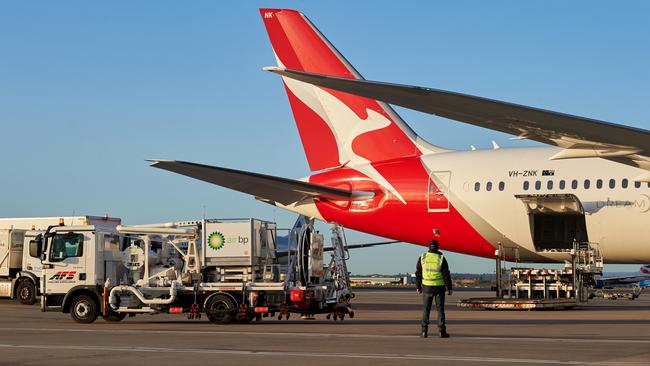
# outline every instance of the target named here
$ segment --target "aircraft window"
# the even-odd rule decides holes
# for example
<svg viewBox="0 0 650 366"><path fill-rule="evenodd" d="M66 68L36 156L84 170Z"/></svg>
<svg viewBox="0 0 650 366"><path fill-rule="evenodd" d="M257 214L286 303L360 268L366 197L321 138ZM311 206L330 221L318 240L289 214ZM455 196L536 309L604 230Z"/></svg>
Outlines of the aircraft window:
<svg viewBox="0 0 650 366"><path fill-rule="evenodd" d="M499 191L503 191L505 188L505 184L502 180L500 183L499 181Z"/></svg>
<svg viewBox="0 0 650 366"><path fill-rule="evenodd" d="M524 181L523 185L523 189L527 191L529 188L529 183L528 181Z"/></svg>
<svg viewBox="0 0 650 366"><path fill-rule="evenodd" d="M615 179L610 179L609 182L609 188L613 189L614 187L615 189L616 183Z"/></svg>
<svg viewBox="0 0 650 366"><path fill-rule="evenodd" d="M591 180L588 179L584 180L584 187L585 189L589 189L590 187L590 181Z"/></svg>
<svg viewBox="0 0 650 366"><path fill-rule="evenodd" d="M475 191L479 191L480 189L480 183L478 182L476 182L474 188Z"/></svg>
<svg viewBox="0 0 650 366"><path fill-rule="evenodd" d="M578 187L578 181L576 180L572 180L572 184L571 185L572 189L577 189Z"/></svg>
<svg viewBox="0 0 650 366"><path fill-rule="evenodd" d="M564 180L560 180L559 183L559 187L562 191L563 189L564 191L565 187L566 184Z"/></svg>
<svg viewBox="0 0 650 366"><path fill-rule="evenodd" d="M628 179L623 179L621 182L622 189L623 188L627 188L628 186Z"/></svg>
<svg viewBox="0 0 650 366"><path fill-rule="evenodd" d="M648 188L650 188L650 182L647 183Z"/></svg>
<svg viewBox="0 0 650 366"><path fill-rule="evenodd" d="M541 188L541 181L536 181L535 184L535 188L536 190L540 190Z"/></svg>
<svg viewBox="0 0 650 366"><path fill-rule="evenodd" d="M635 184L635 188L640 188L641 186L641 182L637 181L635 181L634 186Z"/></svg>
<svg viewBox="0 0 650 366"><path fill-rule="evenodd" d="M553 182L554 181L551 180L547 181L547 188L548 190L552 190L553 188Z"/></svg>
<svg viewBox="0 0 650 366"><path fill-rule="evenodd" d="M492 189L492 182L487 182L486 186L486 190L489 191L493 190Z"/></svg>
<svg viewBox="0 0 650 366"><path fill-rule="evenodd" d="M598 179L596 182L596 186L599 190L600 189L603 187L603 183L602 179Z"/></svg>

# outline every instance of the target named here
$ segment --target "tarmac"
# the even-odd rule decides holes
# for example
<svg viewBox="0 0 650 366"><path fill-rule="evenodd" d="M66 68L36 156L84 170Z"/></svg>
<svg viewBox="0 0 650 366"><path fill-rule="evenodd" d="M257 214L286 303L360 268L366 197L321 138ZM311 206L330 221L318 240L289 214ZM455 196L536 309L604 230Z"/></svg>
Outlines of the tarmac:
<svg viewBox="0 0 650 366"><path fill-rule="evenodd" d="M0 365L225 365L327 365L349 363L356 365L552 365L610 365L625 366L650 365L650 293L634 301L596 299L578 310L532 311L488 311L459 309L454 305L460 298L483 297L489 293L457 291L447 300L447 312L449 339L436 338L434 331L428 339L419 339L420 297L412 290L359 290L353 304L356 317L335 322L318 315L316 320L302 320L294 314L289 321L265 320L248 324L214 325L205 320L189 320L182 315L139 315L117 323L109 323L100 319L88 325L74 323L68 314L41 312L38 305L26 306L10 300L0 300Z"/></svg>

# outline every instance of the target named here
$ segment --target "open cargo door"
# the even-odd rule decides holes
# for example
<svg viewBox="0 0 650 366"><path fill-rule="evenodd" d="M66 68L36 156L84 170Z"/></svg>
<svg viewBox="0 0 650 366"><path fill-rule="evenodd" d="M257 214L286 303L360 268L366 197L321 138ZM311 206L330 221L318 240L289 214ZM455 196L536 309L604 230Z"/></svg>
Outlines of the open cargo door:
<svg viewBox="0 0 650 366"><path fill-rule="evenodd" d="M532 237L536 251L540 252L549 251L570 251L573 247L573 242L588 242L584 209L578 198L572 194L548 194L546 195L516 195L515 197L521 200L526 208L529 216Z"/></svg>

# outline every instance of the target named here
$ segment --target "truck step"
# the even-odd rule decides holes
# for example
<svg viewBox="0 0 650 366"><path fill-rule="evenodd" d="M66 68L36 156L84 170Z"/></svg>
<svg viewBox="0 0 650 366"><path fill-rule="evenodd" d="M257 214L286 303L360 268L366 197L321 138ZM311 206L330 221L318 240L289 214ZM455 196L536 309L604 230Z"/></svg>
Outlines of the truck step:
<svg viewBox="0 0 650 366"><path fill-rule="evenodd" d="M134 309L136 308L131 308L121 307L114 311L120 313L157 313L157 311L149 307L140 308Z"/></svg>
<svg viewBox="0 0 650 366"><path fill-rule="evenodd" d="M11 296L12 288L12 282L10 281L0 281L0 297L9 297Z"/></svg>

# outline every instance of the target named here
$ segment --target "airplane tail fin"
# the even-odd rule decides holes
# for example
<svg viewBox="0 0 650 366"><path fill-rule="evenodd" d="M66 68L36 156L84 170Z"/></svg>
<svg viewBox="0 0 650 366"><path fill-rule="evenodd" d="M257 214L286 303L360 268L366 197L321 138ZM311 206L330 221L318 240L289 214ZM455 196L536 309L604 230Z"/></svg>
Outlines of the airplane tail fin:
<svg viewBox="0 0 650 366"><path fill-rule="evenodd" d="M342 166L376 162L446 150L433 146L420 139L410 127L386 104L379 101L319 87L288 78L282 77L310 168L314 171ZM277 9L259 9L271 42L279 67L296 70L349 78L362 79L360 75L302 13L293 10Z"/></svg>

